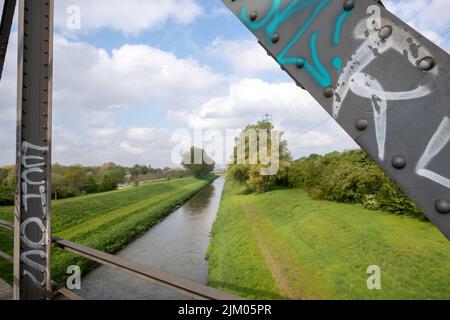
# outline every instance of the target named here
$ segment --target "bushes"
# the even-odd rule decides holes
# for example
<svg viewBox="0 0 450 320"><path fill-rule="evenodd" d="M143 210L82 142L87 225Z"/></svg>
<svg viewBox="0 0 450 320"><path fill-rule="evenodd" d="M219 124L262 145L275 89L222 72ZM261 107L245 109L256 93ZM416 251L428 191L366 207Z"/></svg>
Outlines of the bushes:
<svg viewBox="0 0 450 320"><path fill-rule="evenodd" d="M334 152L324 156L314 155L297 160L290 166L288 176L289 182L292 187L308 189L312 197L316 199L334 200L334 201L350 203L360 203L365 207L371 209L383 209L398 214L407 214L419 217L424 217L422 212L418 209L381 170L368 156L363 150L353 150L342 153Z"/></svg>
<svg viewBox="0 0 450 320"><path fill-rule="evenodd" d="M6 167L0 168L0 206L9 206L14 204L15 194L15 168L10 166Z"/></svg>

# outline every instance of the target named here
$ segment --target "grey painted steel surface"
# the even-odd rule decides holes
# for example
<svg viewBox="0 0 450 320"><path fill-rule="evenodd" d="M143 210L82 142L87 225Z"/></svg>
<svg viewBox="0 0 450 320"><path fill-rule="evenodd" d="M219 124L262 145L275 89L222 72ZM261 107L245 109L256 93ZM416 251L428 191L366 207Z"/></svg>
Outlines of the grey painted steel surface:
<svg viewBox="0 0 450 320"><path fill-rule="evenodd" d="M50 214L51 138L52 75L53 19L53 0L19 0L18 79L17 116L17 162L16 166L17 174L14 231L14 299L47 299L51 297L52 284L50 278L50 249L51 245Z"/></svg>
<svg viewBox="0 0 450 320"><path fill-rule="evenodd" d="M443 233L450 240L450 59L447 53L389 12L378 1L368 0L291 0L222 0L254 34L265 49L296 82L300 86L308 90L321 105L378 164ZM234 58L239 60L239 51Z"/></svg>
<svg viewBox="0 0 450 320"><path fill-rule="evenodd" d="M17 0L5 0L2 13L0 25L0 79L1 79L7 51L12 24Z"/></svg>

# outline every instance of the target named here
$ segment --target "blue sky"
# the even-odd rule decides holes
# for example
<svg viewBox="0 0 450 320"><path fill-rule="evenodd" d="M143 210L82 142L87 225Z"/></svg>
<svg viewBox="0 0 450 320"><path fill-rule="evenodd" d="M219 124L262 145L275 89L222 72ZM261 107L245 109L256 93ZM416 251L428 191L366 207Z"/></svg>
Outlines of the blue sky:
<svg viewBox="0 0 450 320"><path fill-rule="evenodd" d="M53 161L68 164L78 163L92 165L113 161L126 165L137 163L150 164L154 166L175 166L170 157L173 146L171 135L175 129L211 128L215 129L240 128L248 123L260 120L265 113L272 114L275 124L286 133L290 148L295 157L357 147L353 142L314 101L306 92L298 89L257 44L255 39L219 0L56 0L55 18L54 143ZM449 51L450 0L426 0L396 1L384 1L387 7ZM0 165L13 164L15 145L15 55L17 34L14 27L4 76L0 85ZM72 31L67 28L68 8L74 5L81 10L81 29Z"/></svg>

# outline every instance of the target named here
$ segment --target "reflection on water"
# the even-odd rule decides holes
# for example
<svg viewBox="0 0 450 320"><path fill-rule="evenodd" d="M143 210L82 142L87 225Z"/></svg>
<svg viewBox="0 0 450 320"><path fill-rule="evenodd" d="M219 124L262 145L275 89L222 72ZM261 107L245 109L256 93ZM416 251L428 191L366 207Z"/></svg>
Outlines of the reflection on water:
<svg viewBox="0 0 450 320"><path fill-rule="evenodd" d="M116 255L146 265L156 267L167 273L176 275L205 284L208 272L205 256L209 242L209 235L219 207L225 178L221 177L212 184L201 191L184 205L123 250ZM111 268L102 266L96 269L84 277L82 283L82 290L76 292L87 299L150 299L154 300L165 299L186 299L186 297L159 286L137 278Z"/></svg>

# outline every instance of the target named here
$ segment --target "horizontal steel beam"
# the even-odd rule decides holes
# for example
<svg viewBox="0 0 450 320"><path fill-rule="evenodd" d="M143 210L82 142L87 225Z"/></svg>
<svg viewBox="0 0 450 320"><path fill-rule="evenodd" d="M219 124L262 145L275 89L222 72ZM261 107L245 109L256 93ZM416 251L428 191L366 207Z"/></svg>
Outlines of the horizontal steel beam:
<svg viewBox="0 0 450 320"><path fill-rule="evenodd" d="M13 231L14 229L14 225L11 223L7 221L1 220L0 221L0 227L2 227L9 230Z"/></svg>
<svg viewBox="0 0 450 320"><path fill-rule="evenodd" d="M11 263L13 263L13 257L12 257L5 253L1 251L0 252L0 258L1 258Z"/></svg>
<svg viewBox="0 0 450 320"><path fill-rule="evenodd" d="M196 299L207 300L241 300L242 298L223 292L183 278L167 274L155 268L128 261L119 257L90 248L65 240L54 238L53 242L61 248L75 254L89 259L103 265L110 266L138 277L158 284L169 289Z"/></svg>
<svg viewBox="0 0 450 320"><path fill-rule="evenodd" d="M53 298L55 298L59 293L70 300L78 301L79 300L86 300L71 290L68 289L62 285L59 284L54 281L52 281L53 287Z"/></svg>
<svg viewBox="0 0 450 320"><path fill-rule="evenodd" d="M0 25L0 80L1 78L6 56L7 49L11 30L14 14L15 9L17 0L5 0L3 8L1 20Z"/></svg>

